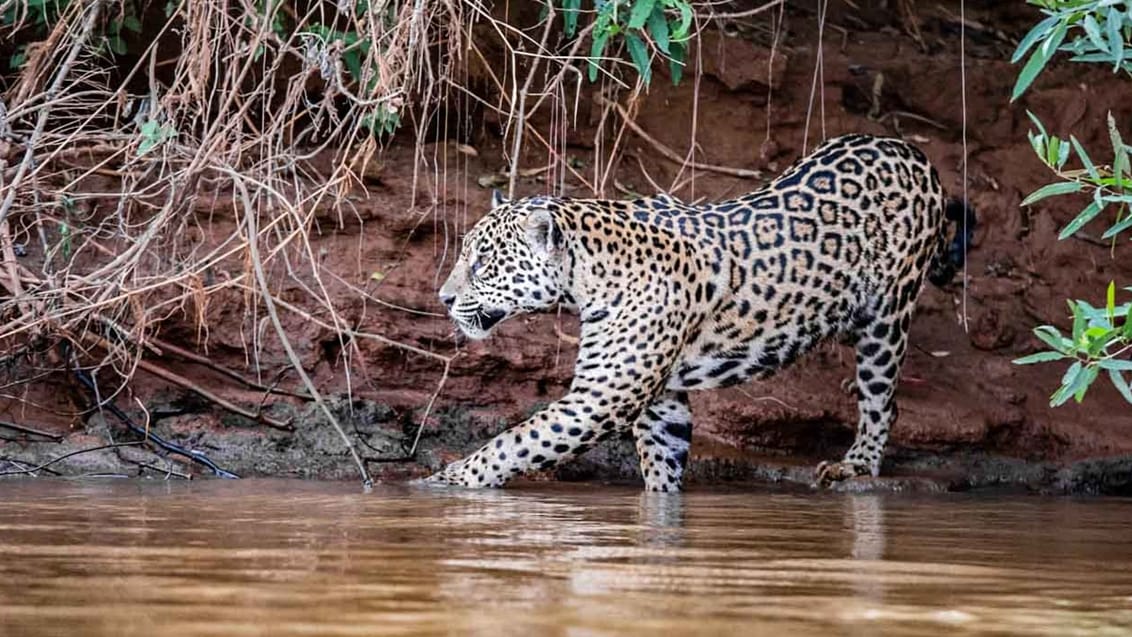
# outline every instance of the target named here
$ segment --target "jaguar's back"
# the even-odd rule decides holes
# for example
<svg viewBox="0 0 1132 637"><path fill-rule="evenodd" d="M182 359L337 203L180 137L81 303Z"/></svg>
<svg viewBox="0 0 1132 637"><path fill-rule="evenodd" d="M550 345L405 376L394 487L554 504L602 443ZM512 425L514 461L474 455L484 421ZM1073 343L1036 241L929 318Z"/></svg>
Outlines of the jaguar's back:
<svg viewBox="0 0 1132 637"><path fill-rule="evenodd" d="M753 376L763 377L787 364L826 337L844 334L854 340L861 327L914 303L925 273L940 247L945 199L937 174L919 149L901 140L855 135L831 139L767 186L746 196L700 208L703 222L714 229L722 246L720 266L730 269L731 295L719 301L717 308L686 352L670 386L677 388L706 388L735 384Z"/></svg>

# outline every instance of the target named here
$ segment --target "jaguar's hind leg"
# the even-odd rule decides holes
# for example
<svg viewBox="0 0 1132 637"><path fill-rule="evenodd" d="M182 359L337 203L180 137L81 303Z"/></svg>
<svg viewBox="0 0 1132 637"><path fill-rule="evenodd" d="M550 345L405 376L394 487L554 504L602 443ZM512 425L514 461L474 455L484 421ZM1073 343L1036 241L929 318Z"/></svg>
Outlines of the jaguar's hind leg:
<svg viewBox="0 0 1132 637"><path fill-rule="evenodd" d="M647 491L673 492L681 489L685 469L687 464L690 446L692 423L687 394L683 392L667 391L660 396L643 411L633 427L633 431L640 460L641 471Z"/></svg>
<svg viewBox="0 0 1132 637"><path fill-rule="evenodd" d="M840 462L823 462L816 468L816 481L822 486L859 475L878 475L890 429L897 415L894 393L900 369L906 353L907 334L911 313L908 311L876 319L860 329L856 347L856 391L858 398L859 420L855 441Z"/></svg>

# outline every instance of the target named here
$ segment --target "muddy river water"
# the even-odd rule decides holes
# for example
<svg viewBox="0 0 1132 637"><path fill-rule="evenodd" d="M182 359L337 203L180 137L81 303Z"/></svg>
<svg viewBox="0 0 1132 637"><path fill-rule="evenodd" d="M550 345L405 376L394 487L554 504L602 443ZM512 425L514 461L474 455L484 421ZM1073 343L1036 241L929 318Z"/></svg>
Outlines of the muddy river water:
<svg viewBox="0 0 1132 637"><path fill-rule="evenodd" d="M493 635L718 634L755 635L1128 635L1132 634L1132 500L1027 497L874 495L697 489L679 496L646 495L624 487L529 485L501 492L437 491L382 485L366 495L355 484L258 481L139 482L122 480L86 481L0 481L0 635Z"/></svg>

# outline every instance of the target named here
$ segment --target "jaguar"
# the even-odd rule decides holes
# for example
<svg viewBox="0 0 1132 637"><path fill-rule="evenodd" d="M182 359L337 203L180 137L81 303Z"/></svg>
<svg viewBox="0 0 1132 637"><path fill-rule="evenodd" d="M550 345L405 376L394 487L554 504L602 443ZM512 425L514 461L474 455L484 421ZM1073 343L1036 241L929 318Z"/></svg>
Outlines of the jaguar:
<svg viewBox="0 0 1132 637"><path fill-rule="evenodd" d="M840 460L819 463L814 482L823 486L857 476L878 475L888 435L898 414L893 394L907 349L909 325L925 279L941 287L949 283L962 263L975 226L975 210L962 201L947 198L936 170L919 148L902 140L856 134L829 139L761 189L728 201L692 206L665 194L629 201L538 196L508 201L494 194L491 210L466 233L458 259L438 295L458 329L471 339L483 339L508 318L561 306L579 314L580 332L573 380L566 394L532 417L494 437L476 451L425 479L426 483L497 488L518 475L550 469L579 456L606 438L632 433L646 490L681 490L693 432L688 393L769 377L823 341L835 338L855 348L858 419L855 440Z"/></svg>

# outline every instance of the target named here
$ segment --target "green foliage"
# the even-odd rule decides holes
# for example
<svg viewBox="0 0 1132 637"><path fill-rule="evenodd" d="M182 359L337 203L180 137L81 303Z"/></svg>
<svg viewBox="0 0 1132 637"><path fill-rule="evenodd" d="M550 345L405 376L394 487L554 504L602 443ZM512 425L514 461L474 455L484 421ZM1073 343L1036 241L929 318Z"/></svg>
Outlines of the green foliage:
<svg viewBox="0 0 1132 637"><path fill-rule="evenodd" d="M31 27L39 34L44 34L48 26L58 19L75 0L24 0L15 3L0 16L0 25L9 26L18 24ZM119 12L108 19L94 49L100 52L108 51L115 55L125 55L129 50L123 35L124 31L140 35L142 28L135 2L128 0L121 3ZM8 60L8 68L15 70L21 69L26 61L26 45L21 45Z"/></svg>
<svg viewBox="0 0 1132 637"><path fill-rule="evenodd" d="M379 79L376 75L364 77L363 61L369 56L372 44L369 39L354 31L343 31L318 22L301 29L298 33L311 35L327 45L336 42L341 42L341 60L351 78L357 85L365 88L366 93L370 93L376 86ZM385 104L378 104L374 109L362 117L361 122L362 126L373 135L380 137L392 135L401 125L400 115L395 109ZM355 10L362 11L365 7L364 3L358 3Z"/></svg>
<svg viewBox="0 0 1132 637"><path fill-rule="evenodd" d="M254 12L242 16L249 33L258 33L265 20L278 42L288 42L293 35L314 35L326 48L336 44L349 79L369 95L377 86L379 78L374 74L367 78L363 78L363 62L369 56L373 45L370 39L353 30L336 28L343 15L351 15L355 18L367 17L371 9L369 0L346 0L338 3L339 10L338 19L325 17L330 24L315 21L298 30L288 23L287 13L281 9L284 0L253 0ZM128 53L127 34L141 34L143 28L137 0L126 0L113 4L118 10L107 15L100 34L93 47L97 51L119 56ZM77 0L20 0L0 15L0 26L22 25L42 33ZM380 136L392 135L402 123L397 109L380 103L361 118L363 127L372 134ZM139 156L146 155L176 135L176 130L153 121L146 121L141 128L137 152ZM388 26L397 19L398 3L382 3L383 9L374 17ZM26 63L26 45L19 45L8 61L9 69L18 70ZM271 52L277 52L278 46L262 41L252 53L256 61ZM163 5L166 18L172 18L181 4L175 0L170 0Z"/></svg>
<svg viewBox="0 0 1132 637"><path fill-rule="evenodd" d="M1132 3L1115 0L1031 0L1046 16L1021 40L1012 60L1015 64L1030 54L1018 77L1011 99L1015 100L1027 90L1057 51L1072 54L1071 61L1112 64L1113 71L1132 75ZM1125 143L1110 112L1107 120L1112 159L1110 163L1097 164L1076 137L1062 138L1048 134L1038 117L1027 112L1038 132L1029 131L1029 140L1038 157L1059 179L1038 189L1025 198L1021 205L1030 205L1051 197L1091 192L1091 201L1059 232L1059 239L1069 238L1108 210L1115 210L1110 227L1101 236L1116 243L1118 235L1132 227L1132 147ZM1034 334L1052 349L1015 360L1016 365L1068 360L1072 361L1050 401L1051 406L1063 405L1071 396L1079 403L1102 370L1125 399L1132 404L1132 392L1123 374L1132 370L1132 303L1115 304L1115 283L1109 283L1105 308L1098 309L1081 300L1068 302L1073 320L1072 334L1065 336L1055 327L1047 325L1036 328ZM1069 160L1075 156L1081 168L1066 170Z"/></svg>
<svg viewBox="0 0 1132 637"><path fill-rule="evenodd" d="M258 29L258 25L253 23L261 19L269 19L271 32L282 40L287 40L289 31L284 22L284 13L278 9L278 3L271 0L258 0L254 3L255 13L246 15L243 20L253 34ZM253 54L253 58L256 62L267 52L267 46L260 42ZM170 15L168 6L166 12Z"/></svg>
<svg viewBox="0 0 1132 637"><path fill-rule="evenodd" d="M362 60L369 54L371 45L369 40L352 31L341 31L320 23L315 23L302 29L300 33L314 34L327 43L338 41L342 42L342 61L353 80L361 84L363 80L363 71Z"/></svg>
<svg viewBox="0 0 1132 637"><path fill-rule="evenodd" d="M687 0L594 0L595 13L588 64L588 76L591 82L596 81L601 67L601 61L607 52L619 40L623 41L631 61L639 76L646 85L650 83L653 51L668 60L673 84L679 83L682 76L693 15L691 3ZM577 35L579 19L582 11L582 0L558 0L561 4L566 36L572 38Z"/></svg>
<svg viewBox="0 0 1132 637"><path fill-rule="evenodd" d="M383 104L378 104L372 112L363 116L361 120L362 126L366 128L372 135L379 137L391 136L400 126L401 122L399 113Z"/></svg>
<svg viewBox="0 0 1132 637"><path fill-rule="evenodd" d="M16 51L9 57L8 64L9 68L13 70L17 70L23 67L27 60L27 47L25 43L17 46Z"/></svg>
<svg viewBox="0 0 1132 637"><path fill-rule="evenodd" d="M57 19L72 0L25 0L21 2L14 2L10 4L4 13L0 15L0 25L12 25L21 20L41 30Z"/></svg>
<svg viewBox="0 0 1132 637"><path fill-rule="evenodd" d="M1049 167L1060 180L1037 189L1023 200L1022 205L1030 205L1054 196L1085 192L1092 192L1091 202L1059 233L1059 240L1071 236L1110 207L1115 210L1113 225L1101 236L1106 239L1115 239L1116 235L1132 226L1132 214L1128 213L1132 200L1132 147L1124 143L1111 114L1107 117L1112 154L1111 163L1097 165L1074 135L1064 139L1048 134L1039 119L1029 112L1031 119L1039 131L1029 133L1030 142L1039 159ZM1081 165L1080 169L1066 170L1065 166L1072 155L1076 155Z"/></svg>
<svg viewBox="0 0 1132 637"><path fill-rule="evenodd" d="M110 20L107 26L104 43L114 55L124 55L129 52L127 45L122 36L123 30L138 34L142 32L142 25L135 11L133 2L127 2L122 5L122 13Z"/></svg>
<svg viewBox="0 0 1132 637"><path fill-rule="evenodd" d="M138 157L143 156L155 149L176 136L176 130L169 124L160 124L153 120L147 120L140 128L141 139L137 151Z"/></svg>
<svg viewBox="0 0 1132 637"><path fill-rule="evenodd" d="M1132 9L1128 2L1117 0L1029 0L1030 4L1040 6L1047 17L1030 30L1019 44L1011 61L1017 63L1030 52L1030 57L1019 74L1011 98L1013 102L1025 92L1056 52L1060 51L1072 54L1071 61L1112 63L1114 72L1123 71L1132 76L1132 51L1127 43L1132 39Z"/></svg>
<svg viewBox="0 0 1132 637"><path fill-rule="evenodd" d="M1071 334L1065 336L1054 326L1040 326L1034 333L1051 349L1016 359L1013 363L1022 365L1058 361L1072 361L1061 380L1061 385L1050 398L1050 406L1062 405L1071 397L1078 403L1082 401L1089 387L1103 370L1123 396L1132 404L1132 391L1123 373L1132 371L1132 361L1126 357L1132 350L1132 302L1116 305L1116 288L1114 283L1110 283L1107 291L1105 307L1097 308L1082 300L1068 302L1073 321ZM1132 288L1124 288L1131 293Z"/></svg>

